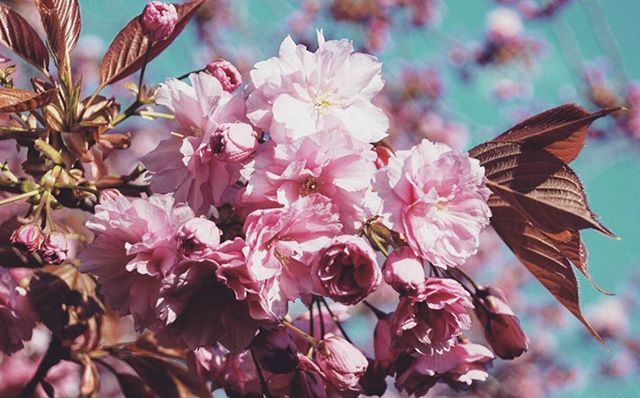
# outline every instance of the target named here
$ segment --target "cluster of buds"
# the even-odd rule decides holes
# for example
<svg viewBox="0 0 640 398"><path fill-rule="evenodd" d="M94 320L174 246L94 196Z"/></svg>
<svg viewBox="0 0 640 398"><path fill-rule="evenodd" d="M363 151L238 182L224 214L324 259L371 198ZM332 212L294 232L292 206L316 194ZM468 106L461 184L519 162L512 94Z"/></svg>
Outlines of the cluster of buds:
<svg viewBox="0 0 640 398"><path fill-rule="evenodd" d="M11 243L18 249L31 253L37 253L46 264L61 264L67 260L69 247L67 239L63 233L53 231L45 234L38 225L30 224L26 224L17 228L12 234L10 238Z"/></svg>

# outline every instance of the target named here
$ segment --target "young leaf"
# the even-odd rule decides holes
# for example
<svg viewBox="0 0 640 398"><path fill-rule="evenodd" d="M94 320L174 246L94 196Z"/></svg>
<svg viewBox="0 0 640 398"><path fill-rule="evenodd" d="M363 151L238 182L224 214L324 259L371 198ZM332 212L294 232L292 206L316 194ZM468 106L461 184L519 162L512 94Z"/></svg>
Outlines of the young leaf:
<svg viewBox="0 0 640 398"><path fill-rule="evenodd" d="M79 39L81 28L81 21L80 8L77 0L36 0L36 5L40 14L41 20L47 35L49 45L59 66L65 67L71 52L77 43Z"/></svg>
<svg viewBox="0 0 640 398"><path fill-rule="evenodd" d="M485 174L488 180L487 186L497 195L506 201L529 221L537 227L549 233L558 233L571 228L578 229L592 228L612 237L616 236L596 220L596 217L589 208L584 190L577 176L564 162L544 150L526 149L523 144L493 141L478 146L470 151L470 155L478 160L485 169Z"/></svg>
<svg viewBox="0 0 640 398"><path fill-rule="evenodd" d="M152 42L144 32L139 15L130 21L118 34L109 47L100 67L100 82L102 86L114 83L134 73L142 67L146 57L148 62L155 58L170 45L181 32L198 9L206 0L194 0L184 4L175 4L178 15L178 20L175 29L171 35L164 39Z"/></svg>
<svg viewBox="0 0 640 398"><path fill-rule="evenodd" d="M18 89L0 88L0 113L24 112L40 108L52 102L58 91L54 89L41 93L36 93Z"/></svg>
<svg viewBox="0 0 640 398"><path fill-rule="evenodd" d="M0 43L13 51L35 66L40 69L47 70L49 62L49 54L44 44L36 32L25 19L15 12L5 4L0 4Z"/></svg>
<svg viewBox="0 0 640 398"><path fill-rule="evenodd" d="M575 275L567 258L556 246L552 240L529 222L506 202L493 195L489 202L492 212L491 223L498 234L517 257L525 266L561 304L571 312L599 342L604 341L584 317L581 310L579 300L578 284Z"/></svg>
<svg viewBox="0 0 640 398"><path fill-rule="evenodd" d="M620 109L616 108L607 109L592 113L586 111L577 105L573 104L567 104L546 111L525 120L497 137L493 141L522 143L525 148L543 149L566 163L573 161L578 155L584 144L588 127L595 120Z"/></svg>

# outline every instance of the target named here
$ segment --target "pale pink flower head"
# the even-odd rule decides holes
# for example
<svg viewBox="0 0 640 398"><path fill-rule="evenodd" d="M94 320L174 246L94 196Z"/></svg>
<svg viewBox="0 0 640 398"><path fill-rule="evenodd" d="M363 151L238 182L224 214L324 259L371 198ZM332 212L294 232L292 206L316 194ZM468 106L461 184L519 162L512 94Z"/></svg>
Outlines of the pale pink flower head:
<svg viewBox="0 0 640 398"><path fill-rule="evenodd" d="M20 287L17 282L18 276L10 270L0 267L0 353L11 354L23 347L22 341L30 340L35 325L36 317L31 306L25 290Z"/></svg>
<svg viewBox="0 0 640 398"><path fill-rule="evenodd" d="M329 334L319 344L316 351L316 362L328 381L339 390L355 390L360 379L365 373L368 366L368 362L366 358L358 348L341 337Z"/></svg>
<svg viewBox="0 0 640 398"><path fill-rule="evenodd" d="M277 144L272 141L262 145L248 171L248 184L242 198L243 205L251 209L269 208L289 205L300 198L318 192L331 199L337 208L343 225L351 231L355 231L366 218L367 193L371 188L371 181L376 171L375 164L376 155L369 144L356 140L343 130L332 130L300 138L292 143Z"/></svg>
<svg viewBox="0 0 640 398"><path fill-rule="evenodd" d="M327 197L317 194L313 194L302 198L287 207L254 211L247 217L244 229L248 248L247 261L249 269L255 276L257 280L266 281L277 277L279 288L286 300L295 300L302 294L311 294L313 286L310 264L317 254L332 238L340 233L342 226L339 222L336 208Z"/></svg>
<svg viewBox="0 0 640 398"><path fill-rule="evenodd" d="M205 71L218 79L223 89L230 93L236 90L242 83L242 77L235 65L226 60L215 60L206 65Z"/></svg>
<svg viewBox="0 0 640 398"><path fill-rule="evenodd" d="M520 39L523 31L523 24L521 18L517 12L508 8L502 7L498 7L488 14L486 24L487 36L490 41L498 43L503 43L512 41L516 41Z"/></svg>
<svg viewBox="0 0 640 398"><path fill-rule="evenodd" d="M465 390L475 381L485 381L488 376L487 370L494 358L490 350L480 344L464 343L458 343L447 352L439 353L432 353L415 357L406 357L398 366L398 373L395 384L400 391L405 391L416 396L425 396L429 390L437 381L444 381L456 390Z"/></svg>
<svg viewBox="0 0 640 398"><path fill-rule="evenodd" d="M160 142L156 148L141 160L150 173L152 191L158 193L172 193L177 201L186 202L199 214L207 213L212 205L222 205L224 196L238 180L242 166L238 161L238 147L242 145L253 145L251 140L241 140L237 135L238 131L243 134L251 129L249 125L238 126L247 120L244 115L244 103L241 96L234 96L223 90L218 80L207 73L199 73L190 75L192 86L175 79L170 79L158 89L155 98L157 103L166 107L174 114L184 137L175 136ZM220 157L220 146L212 147L212 136L220 125L239 122L232 140L237 147L229 146L229 154ZM213 140L213 144L219 145L218 140ZM246 147L239 151L249 151Z"/></svg>
<svg viewBox="0 0 640 398"><path fill-rule="evenodd" d="M258 127L268 132L272 139L278 143L284 143L334 127L345 129L357 139L366 142L377 142L386 136L389 122L383 111L372 103L372 99L384 86L381 76L381 64L373 56L355 52L352 43L347 40L325 40L322 32L318 32L318 51L309 52L305 46L295 44L291 37L287 37L280 46L279 56L257 63L251 73L251 82L254 89L247 101L247 116Z"/></svg>
<svg viewBox="0 0 640 398"><path fill-rule="evenodd" d="M177 238L180 251L184 257L194 259L203 258L216 249L220 243L220 231L214 222L201 217L196 217L189 220L179 229Z"/></svg>
<svg viewBox="0 0 640 398"><path fill-rule="evenodd" d="M51 232L46 234L38 251L43 261L47 264L61 264L68 259L68 255L69 247L66 236L62 233L58 232Z"/></svg>
<svg viewBox="0 0 640 398"><path fill-rule="evenodd" d="M390 254L385 262L383 274L385 282L392 286L394 290L403 295L420 300L425 288L425 274L423 262L420 258L416 256L408 245L395 250Z"/></svg>
<svg viewBox="0 0 640 398"><path fill-rule="evenodd" d="M95 208L95 213L85 225L97 235L94 240L80 255L81 271L95 275L107 305L122 315L132 314L139 329L155 322L154 310L162 278L172 270L179 259L176 239L178 230L186 221L194 217L193 211L187 206L180 204L176 205L171 195L156 195L146 198L128 199L115 191L101 196L101 202Z"/></svg>
<svg viewBox="0 0 640 398"><path fill-rule="evenodd" d="M521 328L519 320L508 305L504 294L500 289L489 287L483 289L479 289L474 297L474 303L478 319L484 327L484 334L487 341L498 357L505 359L513 359L521 355L528 350L529 339Z"/></svg>
<svg viewBox="0 0 640 398"><path fill-rule="evenodd" d="M355 304L364 299L378 287L382 280L382 276L376 260L376 254L365 239L357 236L347 235L341 235L336 237L319 252L312 264L312 273L315 280L315 293L328 297L335 301L348 305Z"/></svg>
<svg viewBox="0 0 640 398"><path fill-rule="evenodd" d="M605 338L615 338L620 339L626 337L630 330L630 309L628 303L616 297L606 297L593 304L587 311L587 317L595 330Z"/></svg>
<svg viewBox="0 0 640 398"><path fill-rule="evenodd" d="M469 294L460 283L452 279L444 278L428 278L425 284L424 301L418 302L406 297L401 298L397 308L391 317L392 330L394 334L393 348L400 351L417 352L422 354L441 353L450 349L455 343L458 336L464 331L471 328L471 318L468 311L474 308Z"/></svg>
<svg viewBox="0 0 640 398"><path fill-rule="evenodd" d="M160 40L166 38L174 31L178 17L177 11L174 5L162 2L163 1L150 1L145 7L141 15L141 21L144 31L149 34L152 40Z"/></svg>
<svg viewBox="0 0 640 398"><path fill-rule="evenodd" d="M453 150L445 145L424 140L409 151L399 151L376 176L375 186L382 200L383 211L389 218L392 228L401 233L416 255L429 261L434 265L444 268L460 265L478 250L480 232L488 224L491 213L486 201L491 193L484 183L484 169L476 159L470 158L467 154Z"/></svg>
<svg viewBox="0 0 640 398"><path fill-rule="evenodd" d="M35 252L40 246L44 239L44 235L40 227L34 224L26 224L19 227L11 233L10 241L12 245L21 250L29 252Z"/></svg>
<svg viewBox="0 0 640 398"><path fill-rule="evenodd" d="M219 125L217 129L211 134L210 141L210 147L213 154L221 160L228 162L240 162L245 160L254 154L259 144L257 133L248 123L226 123Z"/></svg>

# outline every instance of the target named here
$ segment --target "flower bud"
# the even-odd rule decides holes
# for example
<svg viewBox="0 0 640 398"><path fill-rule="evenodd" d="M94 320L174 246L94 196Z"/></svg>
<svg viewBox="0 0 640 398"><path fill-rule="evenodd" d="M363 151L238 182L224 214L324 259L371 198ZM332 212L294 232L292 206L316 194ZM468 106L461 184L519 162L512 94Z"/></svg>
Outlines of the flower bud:
<svg viewBox="0 0 640 398"><path fill-rule="evenodd" d="M256 150L259 144L257 134L249 124L243 123L226 123L220 125L212 134L210 140L210 147L212 152L221 160L229 162L239 162L244 160L251 156Z"/></svg>
<svg viewBox="0 0 640 398"><path fill-rule="evenodd" d="M401 294L418 299L424 291L425 287L425 274L422 260L415 255L409 246L404 246L392 252L385 262L383 270L384 280L395 290Z"/></svg>
<svg viewBox="0 0 640 398"><path fill-rule="evenodd" d="M37 225L31 224L25 224L14 230L10 238L10 242L17 248L28 252L35 252L41 244L44 238L44 235L42 231Z"/></svg>
<svg viewBox="0 0 640 398"><path fill-rule="evenodd" d="M202 258L218 247L220 243L220 231L214 222L201 217L196 217L189 220L182 226L178 232L177 238L180 251L184 257L193 259Z"/></svg>
<svg viewBox="0 0 640 398"><path fill-rule="evenodd" d="M178 17L177 10L173 4L169 4L159 1L152 1L146 5L141 16L141 21L144 31L149 35L151 39L155 41L163 39L169 36L174 31Z"/></svg>
<svg viewBox="0 0 640 398"><path fill-rule="evenodd" d="M490 287L478 291L474 301L478 318L484 327L484 334L487 341L491 346L496 355L504 359L512 359L519 356L528 350L528 339L521 327L518 319L506 302L504 294L500 289Z"/></svg>
<svg viewBox="0 0 640 398"><path fill-rule="evenodd" d="M363 393L367 396L383 396L386 390L387 386L385 379L386 375L384 369L372 359L368 358L369 365L366 372L360 380L360 384L363 390Z"/></svg>
<svg viewBox="0 0 640 398"><path fill-rule="evenodd" d="M307 357L302 355L298 355L299 359L299 367L292 381L290 397L309 398L327 398L328 394L323 381L323 377L319 368L316 364Z"/></svg>
<svg viewBox="0 0 640 398"><path fill-rule="evenodd" d="M320 368L324 373L327 380L340 390L354 390L360 379L365 373L368 366L368 362L366 358L359 349L344 339L329 333L326 338L320 343L317 349L316 360Z"/></svg>
<svg viewBox="0 0 640 398"><path fill-rule="evenodd" d="M374 331L374 346L375 360L377 365L386 372L391 373L393 372L392 366L395 360L396 355L392 348L392 334L390 317L387 315L377 321Z"/></svg>
<svg viewBox="0 0 640 398"><path fill-rule="evenodd" d="M242 78L240 73L234 65L228 61L224 60L216 60L211 62L206 66L205 71L215 77L220 83L223 89L224 90L231 93L237 89L242 83Z"/></svg>
<svg viewBox="0 0 640 398"><path fill-rule="evenodd" d="M252 345L252 349L260 365L267 371L280 374L293 372L298 364L297 349L294 341L287 328L281 326L271 329L261 329L260 333L254 338Z"/></svg>
<svg viewBox="0 0 640 398"><path fill-rule="evenodd" d="M68 247L68 243L65 235L59 232L52 232L46 235L39 249L39 253L45 263L52 264L60 264L67 260Z"/></svg>

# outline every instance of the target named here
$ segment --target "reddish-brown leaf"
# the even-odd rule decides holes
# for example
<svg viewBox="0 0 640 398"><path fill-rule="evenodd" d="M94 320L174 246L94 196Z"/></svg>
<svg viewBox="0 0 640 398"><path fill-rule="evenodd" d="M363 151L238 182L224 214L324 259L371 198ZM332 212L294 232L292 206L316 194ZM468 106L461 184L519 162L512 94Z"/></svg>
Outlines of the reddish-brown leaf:
<svg viewBox="0 0 640 398"><path fill-rule="evenodd" d="M492 225L498 234L517 257L525 266L559 302L577 318L598 341L603 342L599 335L584 317L581 310L579 300L579 290L577 281L568 258L558 248L555 242L528 221L507 203L496 196L492 196L489 202L492 210Z"/></svg>
<svg viewBox="0 0 640 398"><path fill-rule="evenodd" d="M54 55L58 65L65 67L71 52L79 40L81 28L81 19L80 8L77 0L36 0L36 4L47 36L49 45Z"/></svg>
<svg viewBox="0 0 640 398"><path fill-rule="evenodd" d="M18 89L0 88L0 113L24 112L40 108L50 103L55 97L58 91L54 89L41 93L37 93Z"/></svg>
<svg viewBox="0 0 640 398"><path fill-rule="evenodd" d="M105 86L120 80L134 73L142 67L146 57L148 62L155 58L170 45L181 32L198 9L206 0L194 0L184 4L175 4L178 14L178 21L173 33L163 40L151 42L145 34L139 16L133 19L120 31L111 44L104 58L100 68L101 85Z"/></svg>
<svg viewBox="0 0 640 398"><path fill-rule="evenodd" d="M567 104L546 111L525 120L497 137L493 141L522 143L525 148L543 149L566 163L573 161L578 155L584 144L588 127L595 120L620 109L616 108L602 110L591 114L575 104Z"/></svg>
<svg viewBox="0 0 640 398"><path fill-rule="evenodd" d="M25 19L15 12L5 4L0 4L0 43L13 51L35 66L41 69L48 69L49 55L47 50L44 44L36 32Z"/></svg>
<svg viewBox="0 0 640 398"><path fill-rule="evenodd" d="M470 151L470 155L480 161L481 165L485 167L485 174L488 180L487 184L493 193L505 200L531 223L546 232L553 234L560 233L569 229L593 228L611 237L616 236L600 223L589 207L583 187L575 173L563 162L546 151L526 149L522 144L506 142L490 142L479 145Z"/></svg>

